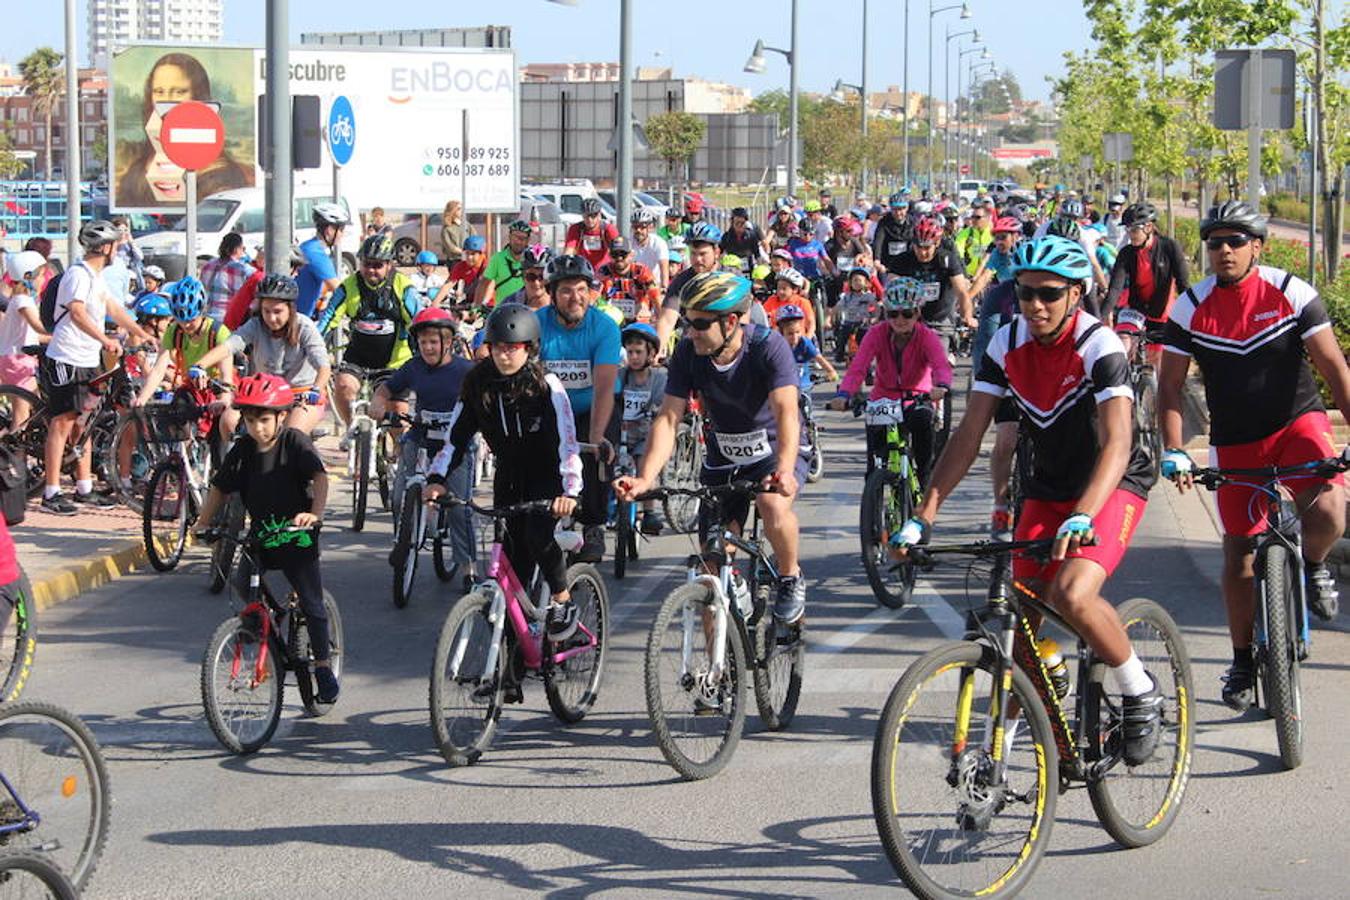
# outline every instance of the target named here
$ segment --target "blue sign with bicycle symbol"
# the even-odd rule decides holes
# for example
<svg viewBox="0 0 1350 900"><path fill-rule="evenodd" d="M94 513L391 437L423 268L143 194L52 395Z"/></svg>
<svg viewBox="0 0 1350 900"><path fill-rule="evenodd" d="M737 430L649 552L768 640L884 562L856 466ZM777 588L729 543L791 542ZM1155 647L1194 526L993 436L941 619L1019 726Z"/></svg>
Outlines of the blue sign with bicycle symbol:
<svg viewBox="0 0 1350 900"><path fill-rule="evenodd" d="M344 95L338 95L332 102L328 119L328 143L333 160L336 165L343 166L350 162L354 151L356 129L355 128L354 112L350 100Z"/></svg>

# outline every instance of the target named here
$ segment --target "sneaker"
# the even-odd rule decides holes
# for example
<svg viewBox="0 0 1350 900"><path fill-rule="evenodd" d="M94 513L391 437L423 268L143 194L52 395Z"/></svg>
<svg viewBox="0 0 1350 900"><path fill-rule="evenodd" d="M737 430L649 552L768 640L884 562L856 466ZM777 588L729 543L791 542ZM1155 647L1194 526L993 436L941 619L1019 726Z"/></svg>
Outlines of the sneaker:
<svg viewBox="0 0 1350 900"><path fill-rule="evenodd" d="M992 541L1011 542L1013 534L1013 523L1010 511L1003 507L995 507L991 514L990 535Z"/></svg>
<svg viewBox="0 0 1350 900"><path fill-rule="evenodd" d="M317 688L317 700L324 704L333 704L338 699L340 688L338 680L329 666L314 666L314 678Z"/></svg>
<svg viewBox="0 0 1350 900"><path fill-rule="evenodd" d="M105 495L95 491L91 491L87 493L76 492L73 499L75 503L100 509L110 508L116 506L116 501Z"/></svg>
<svg viewBox="0 0 1350 900"><path fill-rule="evenodd" d="M1244 712L1251 708L1255 701L1255 666L1241 665L1234 663L1220 680L1224 682L1221 695L1224 703L1235 711Z"/></svg>
<svg viewBox="0 0 1350 900"><path fill-rule="evenodd" d="M663 516L660 511L654 509L644 511L641 526L641 533L645 535L653 536L661 534L664 529L666 524Z"/></svg>
<svg viewBox="0 0 1350 900"><path fill-rule="evenodd" d="M391 549L387 557L389 565L396 568L406 560L410 547L402 541L396 541L394 545Z"/></svg>
<svg viewBox="0 0 1350 900"><path fill-rule="evenodd" d="M1138 766L1148 761L1156 750L1160 736L1163 699L1155 678L1149 674L1153 687L1142 695L1122 697L1123 757L1127 766Z"/></svg>
<svg viewBox="0 0 1350 900"><path fill-rule="evenodd" d="M546 621L546 630L549 640L554 643L564 642L576 633L578 625L578 613L575 605L569 601L564 603L550 603Z"/></svg>
<svg viewBox="0 0 1350 900"><path fill-rule="evenodd" d="M795 623L803 616L805 607L805 583L801 575L779 577L776 597L773 609L773 615L781 624L790 625Z"/></svg>
<svg viewBox="0 0 1350 900"><path fill-rule="evenodd" d="M62 492L50 497L46 497L41 501L40 508L44 511L63 516L73 516L79 514L79 508L71 498Z"/></svg>
<svg viewBox="0 0 1350 900"><path fill-rule="evenodd" d="M1339 607L1336 580L1326 563L1306 563L1305 572L1305 579L1309 609L1323 621L1330 621L1336 617Z"/></svg>
<svg viewBox="0 0 1350 900"><path fill-rule="evenodd" d="M351 448L351 437L345 433L339 440L338 448L341 453L348 453Z"/></svg>
<svg viewBox="0 0 1350 900"><path fill-rule="evenodd" d="M605 550L605 538L603 526L586 526L583 531L583 543L576 553L575 557L578 562L593 563L599 563L603 558Z"/></svg>

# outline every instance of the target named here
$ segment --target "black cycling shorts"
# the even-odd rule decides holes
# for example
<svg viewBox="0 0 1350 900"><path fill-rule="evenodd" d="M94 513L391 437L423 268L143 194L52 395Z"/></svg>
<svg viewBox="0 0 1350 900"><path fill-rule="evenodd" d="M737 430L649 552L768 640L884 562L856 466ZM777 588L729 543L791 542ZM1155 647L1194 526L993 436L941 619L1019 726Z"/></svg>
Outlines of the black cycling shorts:
<svg viewBox="0 0 1350 900"><path fill-rule="evenodd" d="M81 412L89 394L89 385L99 373L98 368L75 366L54 360L44 355L41 359L38 370L38 376L43 392L47 395L47 410L52 417Z"/></svg>
<svg viewBox="0 0 1350 900"><path fill-rule="evenodd" d="M701 503L698 523L700 546L706 551L713 545L713 540L725 527L733 522L743 527L750 513L752 496L747 494L725 496L718 505ZM724 469L702 469L700 473L700 483L706 486L722 485L732 481L745 480L761 482L777 470L777 458L773 457L744 467ZM794 473L800 488L805 486L809 465L809 458L799 453Z"/></svg>
<svg viewBox="0 0 1350 900"><path fill-rule="evenodd" d="M396 370L391 368L381 369L372 369L344 362L339 367L338 372L348 374L363 381L369 381L372 392L377 389L391 377ZM412 395L411 388L397 393L391 392L389 399L402 402L409 400Z"/></svg>

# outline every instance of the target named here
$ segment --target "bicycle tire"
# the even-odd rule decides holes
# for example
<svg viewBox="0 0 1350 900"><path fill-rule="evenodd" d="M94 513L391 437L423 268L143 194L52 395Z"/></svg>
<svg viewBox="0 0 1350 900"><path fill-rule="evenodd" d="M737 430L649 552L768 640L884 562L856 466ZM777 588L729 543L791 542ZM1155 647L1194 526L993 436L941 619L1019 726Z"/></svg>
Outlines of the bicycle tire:
<svg viewBox="0 0 1350 900"><path fill-rule="evenodd" d="M913 501L896 474L884 469L875 469L865 480L860 510L859 529L863 567L874 597L883 606L893 609L902 609L911 597L917 576L917 567L912 563L900 563L894 578L889 577L891 563L887 547L889 532L899 528L912 513ZM891 495L896 499L889 503Z"/></svg>
<svg viewBox="0 0 1350 900"><path fill-rule="evenodd" d="M353 442L353 464L351 474L352 478L353 504L352 530L359 532L363 529L366 518L370 477L371 447L371 431L369 422L363 422L358 425Z"/></svg>
<svg viewBox="0 0 1350 900"><path fill-rule="evenodd" d="M15 385L0 385L0 431L4 431L3 445L14 455L24 460L27 477L27 497L31 499L41 496L45 483L45 437L50 420L45 402L37 394ZM13 402L16 398L29 404L29 411L23 421L15 421Z"/></svg>
<svg viewBox="0 0 1350 900"><path fill-rule="evenodd" d="M237 550L236 544L229 540L217 540L212 547L211 552L209 592L213 594L220 594L227 585L233 568ZM243 530L246 512L241 498L237 493L230 495L225 505L217 516L216 525L221 528L229 535L237 535Z"/></svg>
<svg viewBox="0 0 1350 900"><path fill-rule="evenodd" d="M912 892L929 900L977 896L1013 896L1026 886L1049 843L1057 797L1057 751L1048 716L1028 675L1014 665L1011 690L1022 706L1022 745L1013 736L1008 745L1022 748L1018 756L1006 758L1009 776L1026 789L1016 807L1010 802L993 810L979 808L980 790L990 794L989 786L978 784L981 762L987 760L972 728L966 748L972 768L963 773L951 756L956 739L954 715L961 687L969 683L971 723L984 723L991 691L975 687L976 673L983 672L991 688L1000 660L991 648L965 641L944 644L923 655L908 667L887 699L878 724L871 760L871 792L874 817L888 860ZM933 849L938 839L932 831L949 829L954 836L942 847L955 848L941 856L953 868L959 861L956 850L978 850L978 835L995 822L1004 823L1018 809L1028 821L1001 838L988 833L990 848L1009 859L1005 869L976 861L978 882L961 886L941 882L936 860L930 866L916 855L916 849ZM926 693L943 697L934 704L933 744L917 747L900 762L902 750L919 743L926 726L920 705L930 684L953 671L958 677L949 697L935 687ZM915 808L919 803L921 786L936 789L935 810L930 815ZM964 793L978 802L970 805L962 801L958 785L971 784ZM917 824L927 814L935 828L922 832ZM983 828L970 827L984 814ZM958 873L954 870L944 873L953 880ZM956 787L947 779L957 774ZM973 706L983 700L984 710Z"/></svg>
<svg viewBox="0 0 1350 900"><path fill-rule="evenodd" d="M1087 785L1092 806L1105 830L1121 845L1132 849L1154 843L1168 831L1180 810L1189 776L1193 752L1195 715L1191 665L1180 629L1162 607L1150 600L1136 597L1121 604L1117 611L1136 653L1157 680L1164 696L1163 726L1165 739L1159 739L1160 753L1141 766L1128 769L1120 764ZM1094 666L1093 690L1101 691L1106 666ZM1159 794L1134 803L1135 796ZM1137 806L1137 811L1126 810L1127 805ZM1155 633L1151 636L1140 632L1146 629ZM1161 783L1162 791L1152 790Z"/></svg>
<svg viewBox="0 0 1350 900"><path fill-rule="evenodd" d="M635 504L631 501L618 501L615 510L615 536L613 556L613 572L616 579L621 580L625 578L633 528L631 519Z"/></svg>
<svg viewBox="0 0 1350 900"><path fill-rule="evenodd" d="M594 654L579 654L558 666L550 664L545 667L543 675L546 695L550 707L556 718L567 724L575 724L584 718L597 700L606 662L610 625L607 591L603 580L595 566L582 563L571 566L567 571L567 582L572 595L572 602L578 605L579 629L583 626L597 637L597 645ZM551 652L546 643L545 652Z"/></svg>
<svg viewBox="0 0 1350 900"><path fill-rule="evenodd" d="M677 429L673 451L662 480L665 486L679 488L693 488L698 486L698 476L702 463L702 448L694 428L682 422ZM701 502L698 498L686 496L668 496L663 503L668 524L675 533L691 533L697 530Z"/></svg>
<svg viewBox="0 0 1350 900"><path fill-rule="evenodd" d="M114 455L130 433L133 443L132 452L133 459L138 453L149 471L164 457L162 446L144 439L140 420L132 413L121 416L112 435L111 444ZM130 472L123 476L119 459L115 459L113 464L107 468L106 475L108 485L119 502L138 514L142 511L144 494L147 478L137 478Z"/></svg>
<svg viewBox="0 0 1350 900"><path fill-rule="evenodd" d="M13 895L30 896L30 892L22 888L16 892L10 885L16 872L25 872L35 877L46 890L46 896L55 900L79 900L79 890L64 872L46 853L38 851L16 851L6 850L0 853L0 898Z"/></svg>
<svg viewBox="0 0 1350 900"><path fill-rule="evenodd" d="M752 680L758 713L765 728L771 731L785 730L794 718L800 697L805 661L805 642L800 639L785 647L777 645L773 617L766 611L753 628L754 655Z"/></svg>
<svg viewBox="0 0 1350 900"><path fill-rule="evenodd" d="M483 591L473 591L456 602L445 619L437 643L430 676L429 693L430 722L437 747L448 764L454 768L476 763L491 744L501 713L508 645L504 639L499 643L494 672L483 671L492 642L493 626L486 618L492 601ZM466 672L465 662L475 632L487 640L480 640ZM462 638L465 646L455 653L462 627L467 625L470 631ZM456 663L452 674L447 678L447 668L452 662ZM461 715L461 710L473 715Z"/></svg>
<svg viewBox="0 0 1350 900"><path fill-rule="evenodd" d="M1161 434L1158 427L1156 406L1157 388L1156 374L1152 365L1146 365L1140 368L1134 387L1136 427L1139 441L1147 454L1155 478L1159 475L1163 450Z"/></svg>
<svg viewBox="0 0 1350 900"><path fill-rule="evenodd" d="M819 426L812 417L808 424L808 438L811 448L811 453L808 466L807 483L816 483L823 477L824 467L823 449L820 444L819 437Z"/></svg>
<svg viewBox="0 0 1350 900"><path fill-rule="evenodd" d="M253 680L258 671L257 659L263 648L257 623L248 623L236 615L224 621L217 627L203 653L200 682L203 705L209 727L216 738L227 750L239 755L251 754L265 745L272 737L280 721L284 696L284 676L277 669L275 648L267 645L261 680L255 684ZM238 726L244 714L229 712L233 703L221 702L246 692L257 695L257 699L242 701L253 714L250 718L260 723L256 731L243 732Z"/></svg>
<svg viewBox="0 0 1350 900"><path fill-rule="evenodd" d="M6 702L14 702L19 698L31 674L36 652L38 628L38 608L33 599L32 585L25 571L20 565L19 589L11 610L0 609L8 615L0 642L0 652L10 657L0 656L0 671L4 672L3 683L0 687L0 697Z"/></svg>
<svg viewBox="0 0 1350 900"><path fill-rule="evenodd" d="M714 684L710 673L701 673L705 681L701 687L698 683L699 673L685 673L678 667L668 671L671 661L679 663L682 657L679 641L673 646L674 653L663 652L664 637L678 619L683 620L687 608L691 616L700 616L713 602L713 589L704 583L694 582L678 586L663 602L650 631L644 661L644 684L647 708L655 739L665 759L686 780L700 780L714 776L728 764L740 740L745 720L745 651L739 630L729 618L727 625L725 650L727 670ZM705 660L708 642L700 621L692 624L692 641L703 643ZM718 701L698 713L694 698L696 689ZM710 752L690 756L693 742L706 744ZM695 723L712 721L717 712L720 722L696 729ZM667 717L678 715L675 729ZM663 692L673 687L668 699Z"/></svg>
<svg viewBox="0 0 1350 900"><path fill-rule="evenodd" d="M423 536L425 515L420 485L413 484L404 488L393 559L392 598L396 608L406 608L411 599L417 568L417 559Z"/></svg>
<svg viewBox="0 0 1350 900"><path fill-rule="evenodd" d="M392 511L392 493L393 471L392 466L396 464L398 449L396 441L391 448L392 435L386 430L382 430L377 433L375 442L376 446L376 455L375 466L377 486L382 506L385 511Z"/></svg>
<svg viewBox="0 0 1350 900"><path fill-rule="evenodd" d="M320 702L313 678L313 669L308 630L304 626L296 629L296 639L292 655L292 662L298 690L304 708L309 716L316 718L325 716L335 704ZM330 651L330 666L334 675L340 679L343 671L343 652L345 643L341 613L330 591L324 588L323 601L328 618Z"/></svg>
<svg viewBox="0 0 1350 900"><path fill-rule="evenodd" d="M1297 567L1285 545L1272 542L1264 547L1259 571L1266 595L1265 646L1259 649L1258 670L1261 678L1265 707L1274 722L1281 761L1286 768L1291 770L1300 766L1303 759L1303 736L1298 655L1293 632L1295 618L1292 611L1295 593Z"/></svg>
<svg viewBox="0 0 1350 900"><path fill-rule="evenodd" d="M450 526L448 508L440 507L437 513L437 525L432 545L432 558L434 571L438 579L442 582L449 582L453 577L456 566L446 564L446 544L445 537Z"/></svg>
<svg viewBox="0 0 1350 900"><path fill-rule="evenodd" d="M10 833L7 846L19 850L42 850L68 877L79 891L86 889L107 842L112 800L109 772L99 746L90 729L73 713L52 704L34 701L0 705L0 770L40 820L32 831ZM68 830L61 825L70 816L80 824ZM39 767L53 766L52 772L36 771ZM55 733L49 728L39 730L40 725L54 726Z"/></svg>
<svg viewBox="0 0 1350 900"><path fill-rule="evenodd" d="M158 571L165 572L174 569L181 559L185 548L189 521L195 505L192 501L186 472L179 458L175 456L163 461L155 467L148 483L145 503L142 511L143 539L149 562Z"/></svg>

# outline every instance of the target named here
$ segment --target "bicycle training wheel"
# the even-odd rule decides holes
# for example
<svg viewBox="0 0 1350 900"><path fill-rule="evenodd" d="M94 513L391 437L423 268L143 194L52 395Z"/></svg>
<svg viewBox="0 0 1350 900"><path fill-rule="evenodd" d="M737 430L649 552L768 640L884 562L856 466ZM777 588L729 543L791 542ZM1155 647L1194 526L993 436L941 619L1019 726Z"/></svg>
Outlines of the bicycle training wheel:
<svg viewBox="0 0 1350 900"><path fill-rule="evenodd" d="M36 827L6 831L6 849L39 851L64 871L79 890L86 888L108 837L111 797L108 771L97 743L87 726L72 713L51 704L26 701L0 706L0 772L4 773L8 795L0 803L0 826L17 824L29 819Z"/></svg>
<svg viewBox="0 0 1350 900"><path fill-rule="evenodd" d="M1272 542L1265 549L1259 576L1265 593L1265 645L1260 649L1258 667L1266 708L1275 724L1281 760L1287 769L1297 768L1303 760L1303 745L1299 661L1294 631L1297 620L1294 611L1298 570L1286 547Z"/></svg>
<svg viewBox="0 0 1350 900"><path fill-rule="evenodd" d="M720 772L730 760L741 737L745 716L745 651L737 627L728 615L721 667L714 669L712 651L714 642L712 589L706 584L695 582L678 587L663 601L649 635L644 670L646 701L654 735L664 757L686 781L708 778Z"/></svg>
<svg viewBox="0 0 1350 900"><path fill-rule="evenodd" d="M232 753L245 754L255 752L270 740L280 720L284 687L273 649L262 641L259 620L247 621L237 616L220 623L203 654L201 677L202 700L208 723L217 740Z"/></svg>
<svg viewBox="0 0 1350 900"><path fill-rule="evenodd" d="M444 623L436 646L429 686L430 721L437 746L448 764L456 767L474 764L491 744L501 712L508 647L505 639L494 645L494 626L488 619L491 601L482 591L474 591L461 598L451 609Z"/></svg>
<svg viewBox="0 0 1350 900"><path fill-rule="evenodd" d="M1179 812L1190 771L1194 736L1194 707L1191 666L1180 630L1160 605L1140 597L1124 602L1117 610L1136 655L1156 680L1163 695L1162 730L1157 750L1146 763L1131 768L1121 761L1087 786L1095 813L1108 833L1125 847L1141 847L1155 842L1167 832ZM1096 712L1101 725L1103 747L1109 752L1120 752L1119 709L1104 692L1105 666L1098 665L1091 689L1096 700L1087 704L1089 718Z"/></svg>
<svg viewBox="0 0 1350 900"><path fill-rule="evenodd" d="M20 696L31 673L36 650L38 611L33 595L31 582L20 566L20 577L16 592L9 602L0 602L0 616L5 617L0 632L0 673L4 679L0 686L0 699L6 702L13 702Z"/></svg>
<svg viewBox="0 0 1350 900"><path fill-rule="evenodd" d="M702 450L697 433L687 424L682 423L678 428L671 457L663 474L662 483L665 487L692 489L699 487L698 478L702 463ZM667 522L675 533L692 533L697 529L700 506L700 500L696 497L678 495L667 497L664 501Z"/></svg>
<svg viewBox="0 0 1350 900"><path fill-rule="evenodd" d="M613 556L613 572L616 579L622 580L626 574L632 540L635 505L632 501L617 501L615 509L615 538Z"/></svg>
<svg viewBox="0 0 1350 900"><path fill-rule="evenodd" d="M170 571L176 567L185 549L192 504L188 479L180 460L175 457L166 460L157 465L152 473L148 484L145 503L142 511L143 539L150 563L158 571Z"/></svg>
<svg viewBox="0 0 1350 900"><path fill-rule="evenodd" d="M211 551L211 567L209 591L216 595L225 589L234 566L237 546L233 540L220 539L215 542ZM243 529L245 518L245 510L242 499L238 494L232 494L218 515L214 524L225 531L231 537L236 537Z"/></svg>
<svg viewBox="0 0 1350 900"><path fill-rule="evenodd" d="M405 608L411 600L416 574L419 551L423 541L426 521L426 514L420 485L412 484L404 488L395 546L392 559L393 563L392 600L396 608Z"/></svg>
<svg viewBox="0 0 1350 900"><path fill-rule="evenodd" d="M79 891L64 872L46 853L39 851L6 851L0 852L0 900L10 900L14 898L52 898L56 900L79 900Z"/></svg>
<svg viewBox="0 0 1350 900"><path fill-rule="evenodd" d="M313 676L313 658L308 628L296 626L292 657L298 690L304 708L310 717L322 717L332 709L333 704L321 702L317 696L317 691ZM323 589L323 602L328 620L329 642L329 663L334 676L341 679L343 667L344 636L341 613L330 591Z"/></svg>
<svg viewBox="0 0 1350 900"><path fill-rule="evenodd" d="M871 771L872 805L880 837L889 860L910 890L922 898L1013 896L1025 886L1048 845L1057 797L1057 751L1047 714L1029 677L1019 668L1013 668L1012 695L1022 708L1022 719L1008 723L1004 740L1004 776L994 782L989 719L998 659L992 650L969 641L942 645L916 660L905 672L885 703L874 741Z"/></svg>
<svg viewBox="0 0 1350 900"><path fill-rule="evenodd" d="M598 696L606 658L609 633L609 614L607 592L599 572L591 564L575 564L568 569L567 578L572 602L578 609L578 630L565 648L546 644L544 652L549 653L584 645L593 635L595 647L561 662L547 665L544 672L546 694L551 709L560 721L571 724L581 721L593 706Z"/></svg>
<svg viewBox="0 0 1350 900"><path fill-rule="evenodd" d="M358 425L355 436L352 442L351 467L353 514L351 528L358 532L363 529L365 522L371 472L370 468L372 449L372 436L369 422L363 422Z"/></svg>
<svg viewBox="0 0 1350 900"><path fill-rule="evenodd" d="M884 469L875 469L866 479L861 502L859 526L863 567L874 596L884 606L895 609L903 608L912 594L917 575L917 568L913 562L895 563L889 555L889 536L900 528L912 513L913 503L905 479Z"/></svg>

